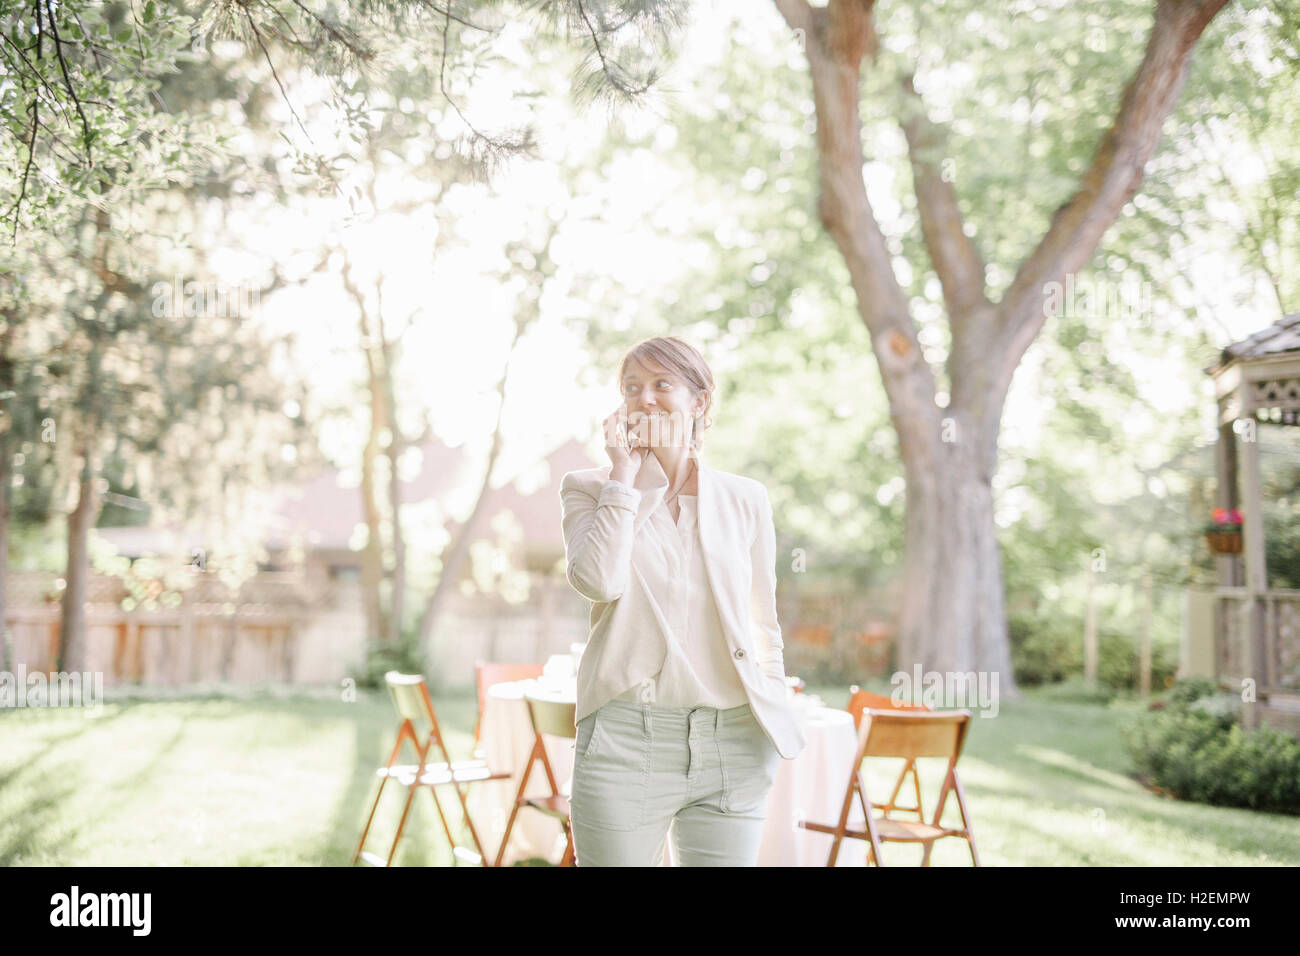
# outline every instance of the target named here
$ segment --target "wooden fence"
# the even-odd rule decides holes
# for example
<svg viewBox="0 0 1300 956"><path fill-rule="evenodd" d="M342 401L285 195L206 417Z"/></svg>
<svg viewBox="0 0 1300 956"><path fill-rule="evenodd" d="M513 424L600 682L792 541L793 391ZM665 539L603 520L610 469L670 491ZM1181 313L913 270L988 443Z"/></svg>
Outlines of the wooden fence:
<svg viewBox="0 0 1300 956"><path fill-rule="evenodd" d="M333 679L340 670L337 659L323 667L318 654L307 653L306 639L334 622L356 631L354 602L326 576L263 572L240 588L231 590L215 579L196 582L176 607L127 609L133 596L116 578L92 574L86 606L85 654L81 669L102 672L106 683L142 683L168 685L214 682L311 682ZM29 672L57 670L61 613L56 576L21 572L10 576L5 619L4 664L9 671L20 662ZM324 641L319 650L346 652L356 640Z"/></svg>
<svg viewBox="0 0 1300 956"><path fill-rule="evenodd" d="M166 609L122 608L130 593L114 578L92 575L86 613L85 670L102 672L107 685L134 683L175 686L216 682L335 684L365 660L365 619L356 579L332 580L324 570L319 575L264 571L234 592L209 579L185 592L182 604ZM432 679L441 686L472 686L477 660L539 662L587 639L588 605L560 576L536 574L526 603L512 605L495 595L452 595L427 650ZM788 673L817 678L856 679L886 673L893 630L866 599L856 596L783 593L779 607ZM57 670L60 612L54 575L21 572L10 573L2 669L13 671L20 661L28 672Z"/></svg>

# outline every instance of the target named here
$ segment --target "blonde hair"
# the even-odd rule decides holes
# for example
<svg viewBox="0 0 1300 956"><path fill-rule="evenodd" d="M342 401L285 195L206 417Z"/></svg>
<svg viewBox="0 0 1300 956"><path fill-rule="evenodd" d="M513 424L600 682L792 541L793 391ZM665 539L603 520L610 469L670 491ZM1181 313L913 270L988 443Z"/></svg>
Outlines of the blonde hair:
<svg viewBox="0 0 1300 956"><path fill-rule="evenodd" d="M713 423L710 413L713 407L715 386L713 374L702 354L694 347L680 338L670 336L648 338L636 344L624 356L618 371L617 380L621 395L623 378L631 361L647 366L657 365L681 378L692 390L694 399L702 392L706 394L705 407L694 421L691 442L692 449L702 449L704 442L704 434Z"/></svg>

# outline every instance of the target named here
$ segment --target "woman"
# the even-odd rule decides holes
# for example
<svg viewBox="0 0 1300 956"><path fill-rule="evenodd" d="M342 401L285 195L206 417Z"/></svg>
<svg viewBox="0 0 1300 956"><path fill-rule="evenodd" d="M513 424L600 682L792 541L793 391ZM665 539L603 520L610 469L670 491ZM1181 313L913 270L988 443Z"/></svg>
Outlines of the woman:
<svg viewBox="0 0 1300 956"><path fill-rule="evenodd" d="M714 389L712 373L698 351L677 337L645 339L628 352L618 370L624 401L604 422L610 466L569 472L561 482L567 580L591 602L591 633L578 673L576 756L571 793L571 820L578 866L658 865L669 834L681 865L756 866L768 795L780 758L799 754L806 740L788 705L781 634L775 604L775 536L770 500L760 481L710 468L700 456Z"/></svg>

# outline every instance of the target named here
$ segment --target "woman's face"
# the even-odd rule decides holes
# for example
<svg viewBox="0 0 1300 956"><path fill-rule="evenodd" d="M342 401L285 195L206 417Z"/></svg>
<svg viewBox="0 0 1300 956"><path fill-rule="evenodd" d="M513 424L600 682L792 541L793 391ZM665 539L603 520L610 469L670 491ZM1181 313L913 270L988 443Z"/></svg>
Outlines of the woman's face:
<svg viewBox="0 0 1300 956"><path fill-rule="evenodd" d="M640 434L645 445L683 445L690 441L695 415L703 411L704 396L693 396L691 387L676 375L657 366L645 366L633 359L628 363L622 388L630 432Z"/></svg>

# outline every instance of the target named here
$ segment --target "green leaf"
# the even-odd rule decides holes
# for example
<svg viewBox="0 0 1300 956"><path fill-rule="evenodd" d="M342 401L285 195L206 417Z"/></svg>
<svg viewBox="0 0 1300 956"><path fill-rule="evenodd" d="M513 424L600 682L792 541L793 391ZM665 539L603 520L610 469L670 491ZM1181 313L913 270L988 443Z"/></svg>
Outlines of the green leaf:
<svg viewBox="0 0 1300 956"><path fill-rule="evenodd" d="M118 43L128 43L132 37L133 33L132 28L128 27L121 30L116 34L115 38Z"/></svg>
<svg viewBox="0 0 1300 956"><path fill-rule="evenodd" d="M154 19L155 15L155 5L154 0L150 0L146 4L143 11L142 18L143 22L148 23Z"/></svg>

